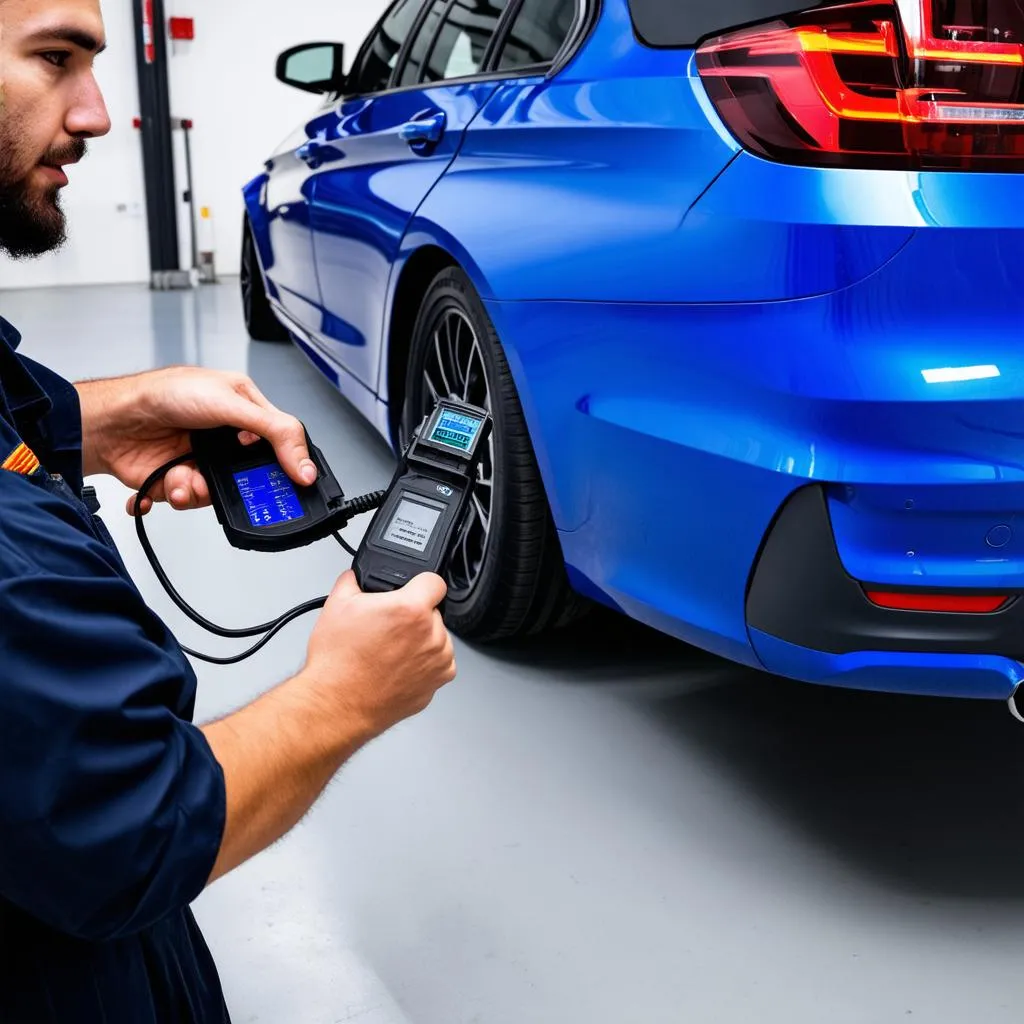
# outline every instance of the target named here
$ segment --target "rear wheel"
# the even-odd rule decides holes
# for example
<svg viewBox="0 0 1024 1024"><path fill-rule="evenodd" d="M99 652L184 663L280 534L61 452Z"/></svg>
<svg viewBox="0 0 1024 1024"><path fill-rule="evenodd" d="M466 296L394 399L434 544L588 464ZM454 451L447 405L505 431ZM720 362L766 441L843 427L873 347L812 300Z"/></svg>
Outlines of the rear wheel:
<svg viewBox="0 0 1024 1024"><path fill-rule="evenodd" d="M402 424L402 442L406 442L441 397L454 397L489 409L495 426L481 464L471 509L448 571L447 623L454 633L483 642L537 632L570 622L587 606L569 587L560 547L514 382L494 327L466 275L456 267L444 271L430 284L413 332Z"/></svg>
<svg viewBox="0 0 1024 1024"><path fill-rule="evenodd" d="M251 227L247 217L244 223L240 277L241 293L245 323L250 338L256 341L279 342L289 341L289 333L275 316L268 300Z"/></svg>

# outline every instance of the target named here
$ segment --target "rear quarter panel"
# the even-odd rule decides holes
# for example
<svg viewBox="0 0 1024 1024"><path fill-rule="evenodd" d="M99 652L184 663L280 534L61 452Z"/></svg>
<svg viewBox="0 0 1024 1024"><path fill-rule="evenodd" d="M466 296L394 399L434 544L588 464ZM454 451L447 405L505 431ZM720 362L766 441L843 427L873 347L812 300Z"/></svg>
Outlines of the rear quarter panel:
<svg viewBox="0 0 1024 1024"><path fill-rule="evenodd" d="M822 294L860 281L892 257L912 235L913 198L907 193L895 202L911 207L905 216L883 208L878 219L848 219L849 206L863 214L874 182L854 172L833 194L828 180L800 175L800 169L766 164L747 174L748 161L715 113L696 71L692 51L646 49L635 40L625 0L605 0L601 19L581 52L558 75L503 82L469 128L456 161L419 212L419 231L443 233L477 274L477 287L485 297L516 301L725 302L768 301Z"/></svg>

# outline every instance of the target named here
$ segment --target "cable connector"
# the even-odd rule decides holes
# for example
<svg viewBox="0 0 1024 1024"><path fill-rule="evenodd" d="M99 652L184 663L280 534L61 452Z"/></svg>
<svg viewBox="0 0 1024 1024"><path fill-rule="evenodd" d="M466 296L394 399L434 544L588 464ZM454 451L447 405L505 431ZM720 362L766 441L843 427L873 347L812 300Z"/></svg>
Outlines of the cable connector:
<svg viewBox="0 0 1024 1024"><path fill-rule="evenodd" d="M375 511L381 507L388 492L383 490L379 490L345 501L343 507L344 512L348 517L352 517Z"/></svg>

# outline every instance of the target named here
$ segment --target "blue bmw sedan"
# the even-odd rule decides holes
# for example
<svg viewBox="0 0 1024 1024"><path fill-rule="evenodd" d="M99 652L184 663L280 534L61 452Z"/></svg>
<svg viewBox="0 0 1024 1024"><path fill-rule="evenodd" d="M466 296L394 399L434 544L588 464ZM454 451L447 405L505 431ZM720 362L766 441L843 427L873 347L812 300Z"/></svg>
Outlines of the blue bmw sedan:
<svg viewBox="0 0 1024 1024"><path fill-rule="evenodd" d="M1024 13L1011 0L859 0L802 7L789 0L396 0L350 63L339 44L313 42L280 55L278 78L318 96L317 106L247 187L242 288L249 333L260 341L291 339L393 446L400 446L440 396L456 396L492 410L494 429L471 513L450 569L449 626L477 641L529 634L569 621L595 600L733 661L803 680L870 689L1008 699L1024 673L1024 298Z"/></svg>

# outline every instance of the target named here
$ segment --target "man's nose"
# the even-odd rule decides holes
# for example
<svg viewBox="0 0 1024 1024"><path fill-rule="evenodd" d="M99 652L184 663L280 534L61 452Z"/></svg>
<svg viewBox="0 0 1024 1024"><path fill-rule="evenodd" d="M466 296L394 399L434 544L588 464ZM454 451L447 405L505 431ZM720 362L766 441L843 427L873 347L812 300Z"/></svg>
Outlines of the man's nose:
<svg viewBox="0 0 1024 1024"><path fill-rule="evenodd" d="M66 119L65 128L68 134L77 137L99 137L108 134L111 128L111 121L100 89L91 72L83 82L75 97Z"/></svg>

